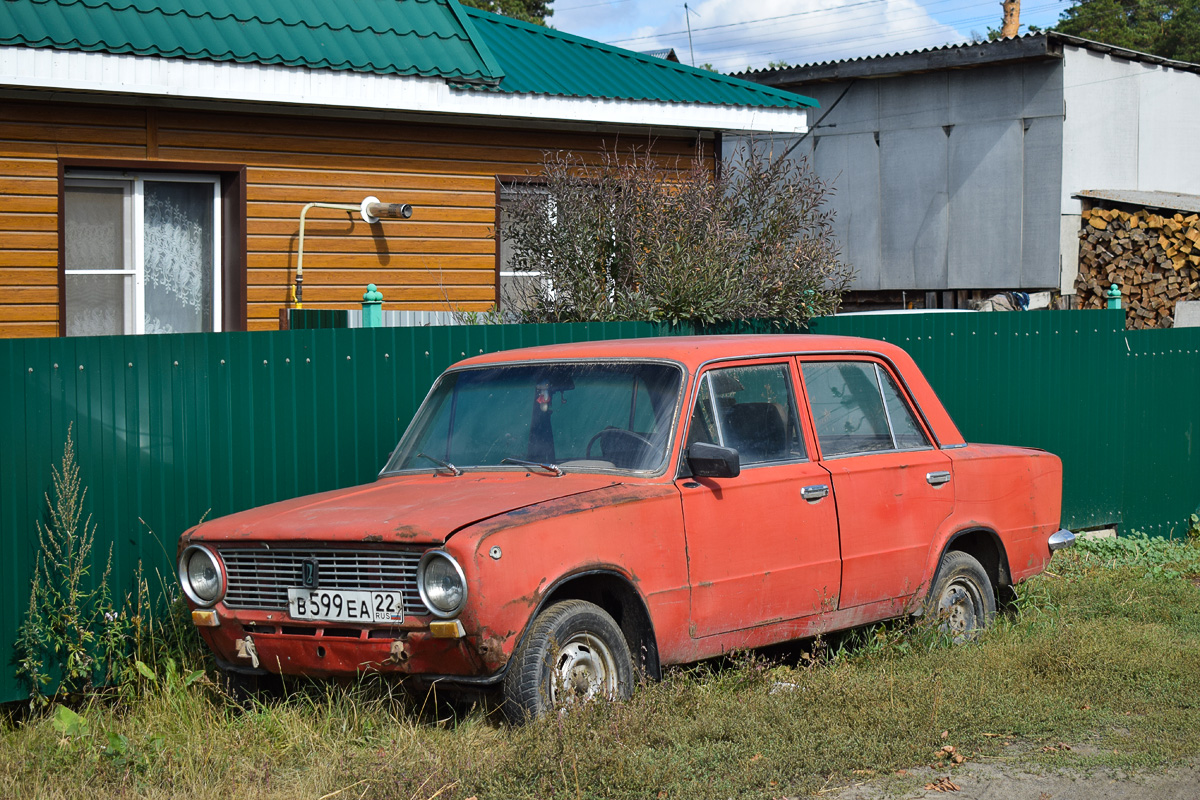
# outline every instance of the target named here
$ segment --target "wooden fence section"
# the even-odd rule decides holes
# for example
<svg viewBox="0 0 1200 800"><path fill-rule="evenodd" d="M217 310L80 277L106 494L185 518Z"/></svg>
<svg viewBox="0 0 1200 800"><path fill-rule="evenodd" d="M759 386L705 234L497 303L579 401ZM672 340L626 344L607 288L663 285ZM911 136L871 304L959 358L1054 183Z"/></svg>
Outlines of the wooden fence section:
<svg viewBox="0 0 1200 800"><path fill-rule="evenodd" d="M88 495L87 508L98 528L97 560L113 546L116 590L127 592L139 560L173 582L175 540L197 520L295 496L370 481L381 467L433 380L447 365L472 354L554 342L689 333L646 323L598 324L296 330L275 332L0 340L0 651L10 653L26 606L36 555L36 521L45 519L47 493L70 428ZM1125 331L1119 310L844 316L813 321L814 332L868 336L895 342L912 353L968 439L1044 447L1064 458L1064 523L1075 528L1108 525L1179 536L1200 494L1200 330ZM0 667L0 701L20 699L25 693L8 665Z"/></svg>

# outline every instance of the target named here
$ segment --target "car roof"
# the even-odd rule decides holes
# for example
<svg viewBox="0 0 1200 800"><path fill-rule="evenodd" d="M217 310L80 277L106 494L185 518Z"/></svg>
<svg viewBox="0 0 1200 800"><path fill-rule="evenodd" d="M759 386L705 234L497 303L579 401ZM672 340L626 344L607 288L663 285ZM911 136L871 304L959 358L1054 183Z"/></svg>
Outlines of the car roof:
<svg viewBox="0 0 1200 800"><path fill-rule="evenodd" d="M903 350L886 342L858 337L804 334L742 334L710 336L667 336L632 339L604 340L547 345L503 351L472 357L457 363L456 367L541 359L645 358L668 359L680 362L692 369L709 360L782 354L857 352L877 353L891 359Z"/></svg>

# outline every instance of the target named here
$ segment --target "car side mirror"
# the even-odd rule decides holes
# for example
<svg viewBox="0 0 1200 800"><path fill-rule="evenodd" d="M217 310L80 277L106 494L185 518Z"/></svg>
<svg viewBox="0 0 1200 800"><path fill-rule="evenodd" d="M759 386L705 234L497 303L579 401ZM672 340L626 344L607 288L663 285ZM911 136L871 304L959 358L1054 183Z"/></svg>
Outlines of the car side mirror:
<svg viewBox="0 0 1200 800"><path fill-rule="evenodd" d="M737 450L709 443L698 442L689 446L687 454L687 461L694 477L730 478L740 475L740 458Z"/></svg>

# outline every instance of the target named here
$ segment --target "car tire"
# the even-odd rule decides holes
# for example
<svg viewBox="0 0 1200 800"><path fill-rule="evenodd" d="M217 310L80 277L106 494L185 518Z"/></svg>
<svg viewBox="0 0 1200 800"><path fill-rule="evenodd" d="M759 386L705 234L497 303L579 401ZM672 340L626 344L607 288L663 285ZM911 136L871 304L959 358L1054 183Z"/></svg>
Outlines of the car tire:
<svg viewBox="0 0 1200 800"><path fill-rule="evenodd" d="M564 711L575 705L597 699L624 700L630 697L634 683L633 663L627 643L619 627L610 615L597 605L581 600L566 600L552 605L539 614L509 663L503 683L504 713L513 724L522 724L556 710Z"/></svg>
<svg viewBox="0 0 1200 800"><path fill-rule="evenodd" d="M941 631L951 636L955 642L971 641L994 620L996 612L996 597L990 578L978 560L963 551L951 551L944 554L938 566L936 580L927 598L925 608L926 616L937 624Z"/></svg>

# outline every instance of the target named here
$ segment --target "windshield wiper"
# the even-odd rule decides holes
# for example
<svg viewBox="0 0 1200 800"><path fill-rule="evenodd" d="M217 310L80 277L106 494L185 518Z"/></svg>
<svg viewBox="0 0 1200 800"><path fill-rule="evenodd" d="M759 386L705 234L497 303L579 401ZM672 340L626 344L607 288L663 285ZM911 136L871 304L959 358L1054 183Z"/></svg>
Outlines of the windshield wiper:
<svg viewBox="0 0 1200 800"><path fill-rule="evenodd" d="M449 471L456 477L462 475L463 471L461 469L450 463L436 458L422 452L418 452L415 457L424 458L434 463L438 466Z"/></svg>
<svg viewBox="0 0 1200 800"><path fill-rule="evenodd" d="M528 467L537 467L554 473L559 478L565 473L559 466L555 464L530 461L508 457L501 459L501 463L508 463Z"/></svg>

